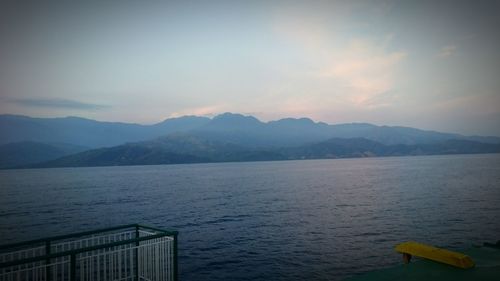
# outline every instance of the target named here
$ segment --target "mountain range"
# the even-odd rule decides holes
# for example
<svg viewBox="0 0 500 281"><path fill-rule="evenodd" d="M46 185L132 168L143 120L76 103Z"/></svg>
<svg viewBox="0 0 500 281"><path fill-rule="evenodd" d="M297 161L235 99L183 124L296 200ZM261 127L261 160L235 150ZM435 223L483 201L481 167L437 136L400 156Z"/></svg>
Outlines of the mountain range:
<svg viewBox="0 0 500 281"><path fill-rule="evenodd" d="M315 122L307 118L287 118L275 121L263 122L252 116L245 116L240 114L224 113L213 118L190 116L168 119L157 124L149 125L98 121L76 117L54 118L37 118L13 115L0 115L0 168L129 165L271 160L306 159L380 156L468 153L500 153L500 137L470 136L417 129L408 127L380 126L364 123L353 123L332 125L321 122Z"/></svg>

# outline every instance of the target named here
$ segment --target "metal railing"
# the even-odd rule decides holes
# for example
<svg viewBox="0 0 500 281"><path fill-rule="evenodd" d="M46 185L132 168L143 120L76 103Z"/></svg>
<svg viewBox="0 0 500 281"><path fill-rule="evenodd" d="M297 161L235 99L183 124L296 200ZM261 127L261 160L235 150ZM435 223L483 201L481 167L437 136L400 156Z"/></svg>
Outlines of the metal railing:
<svg viewBox="0 0 500 281"><path fill-rule="evenodd" d="M52 280L89 281L93 280L102 281L113 280L156 281L178 281L177 242L178 231L168 231L152 227L134 224L71 234L0 246L0 281L47 281Z"/></svg>

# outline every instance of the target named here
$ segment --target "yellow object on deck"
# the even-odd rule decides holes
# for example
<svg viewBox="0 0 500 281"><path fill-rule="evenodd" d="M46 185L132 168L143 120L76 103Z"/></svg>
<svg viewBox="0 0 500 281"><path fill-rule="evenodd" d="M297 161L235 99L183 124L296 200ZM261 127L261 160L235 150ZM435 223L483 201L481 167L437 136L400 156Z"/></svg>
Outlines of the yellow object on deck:
<svg viewBox="0 0 500 281"><path fill-rule="evenodd" d="M401 243L395 247L395 250L401 253L424 258L435 261L443 263L457 267L465 269L474 267L475 263L470 257L464 254L443 249L411 241L409 242Z"/></svg>

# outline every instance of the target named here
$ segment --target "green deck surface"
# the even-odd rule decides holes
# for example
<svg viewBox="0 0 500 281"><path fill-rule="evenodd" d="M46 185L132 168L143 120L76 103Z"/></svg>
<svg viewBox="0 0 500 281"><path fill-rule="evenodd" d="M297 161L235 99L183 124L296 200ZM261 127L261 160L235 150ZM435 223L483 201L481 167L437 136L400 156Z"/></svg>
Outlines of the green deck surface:
<svg viewBox="0 0 500 281"><path fill-rule="evenodd" d="M500 248L486 247L475 247L463 252L471 257L477 265L473 268L469 269L462 269L439 263L428 260L414 258L414 262L407 264L402 264L392 268L382 269L346 279L346 281L365 281L388 280L422 280L426 281L443 280L455 280L459 281L466 280L491 280L500 281Z"/></svg>

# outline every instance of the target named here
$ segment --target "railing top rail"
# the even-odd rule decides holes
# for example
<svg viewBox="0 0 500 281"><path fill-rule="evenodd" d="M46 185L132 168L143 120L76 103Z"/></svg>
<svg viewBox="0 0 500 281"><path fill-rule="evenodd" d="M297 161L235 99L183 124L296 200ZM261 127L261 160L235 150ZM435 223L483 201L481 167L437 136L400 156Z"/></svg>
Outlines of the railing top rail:
<svg viewBox="0 0 500 281"><path fill-rule="evenodd" d="M140 228L152 230L160 232L168 233L175 234L173 233L178 233L177 231L167 230L151 226L144 225L140 224L136 224L136 226Z"/></svg>
<svg viewBox="0 0 500 281"><path fill-rule="evenodd" d="M129 224L123 225L113 227L105 228L89 231L73 233L69 234L49 237L20 242L2 245L0 245L0 250L3 250L11 248L16 248L26 246L33 244L39 244L72 238L91 235L99 233L108 232L122 229L133 228L139 228L148 229L168 234L172 235L177 231L171 231L144 225L136 224Z"/></svg>
<svg viewBox="0 0 500 281"><path fill-rule="evenodd" d="M110 248L123 245L159 238L164 237L168 237L172 236L177 239L178 231L163 231L162 233L136 238L130 239L114 242L93 246L71 250L40 256L28 258L21 259L13 261L6 262L0 263L0 268L8 267L23 264L36 262L65 256L70 256L79 254L85 252L93 251L101 249Z"/></svg>

